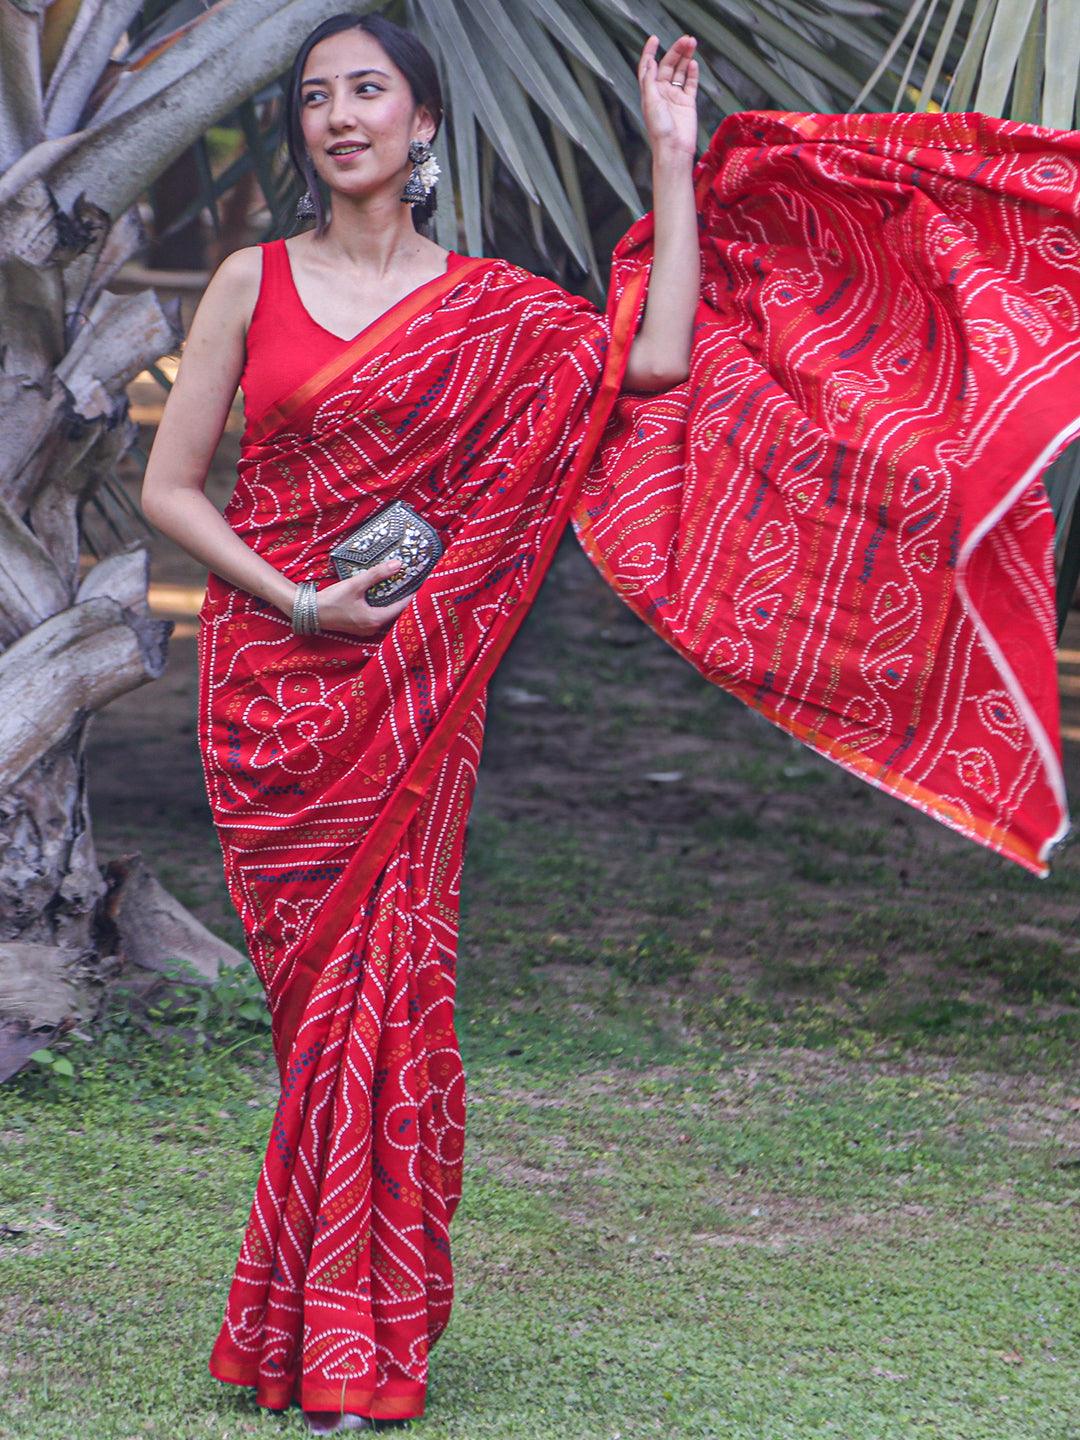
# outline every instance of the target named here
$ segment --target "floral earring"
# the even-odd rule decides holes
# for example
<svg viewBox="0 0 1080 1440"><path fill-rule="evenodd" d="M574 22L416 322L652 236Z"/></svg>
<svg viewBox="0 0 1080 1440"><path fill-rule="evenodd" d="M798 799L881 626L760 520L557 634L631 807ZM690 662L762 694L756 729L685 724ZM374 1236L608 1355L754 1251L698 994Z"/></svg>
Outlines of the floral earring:
<svg viewBox="0 0 1080 1440"><path fill-rule="evenodd" d="M308 188L298 199L295 210L296 218L302 220L313 218L315 214L315 206L311 192Z"/></svg>
<svg viewBox="0 0 1080 1440"><path fill-rule="evenodd" d="M413 164L413 169L400 197L403 203L414 205L425 200L441 172L430 145L426 140L414 139L409 142L408 157Z"/></svg>

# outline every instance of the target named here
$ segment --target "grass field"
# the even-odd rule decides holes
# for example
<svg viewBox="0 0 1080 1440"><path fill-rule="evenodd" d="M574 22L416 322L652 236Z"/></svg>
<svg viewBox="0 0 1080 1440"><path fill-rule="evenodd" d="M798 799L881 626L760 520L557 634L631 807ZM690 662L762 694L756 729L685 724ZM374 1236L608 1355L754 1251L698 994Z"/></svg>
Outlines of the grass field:
<svg viewBox="0 0 1080 1440"><path fill-rule="evenodd" d="M1066 1440L1077 1433L1080 1312L1075 1276L1080 1100L1077 1049L1080 860L1066 849L1051 880L1037 881L813 758L706 684L617 608L575 550L565 549L497 680L466 868L458 1020L470 1096L464 1197L453 1226L457 1297L451 1325L433 1352L427 1415L405 1428L430 1440L663 1440ZM252 980L238 972L202 1003L180 990L171 1019L191 1033L153 1039L117 997L91 1042L71 1043L71 1077L38 1066L0 1090L0 1282L3 1440L210 1440L303 1434L298 1412L270 1417L206 1370L277 1094ZM116 704L94 729L95 810L101 854L138 847L183 900L236 943L189 733L193 657L182 640L171 677ZM139 766L153 768L159 783L139 788Z"/></svg>

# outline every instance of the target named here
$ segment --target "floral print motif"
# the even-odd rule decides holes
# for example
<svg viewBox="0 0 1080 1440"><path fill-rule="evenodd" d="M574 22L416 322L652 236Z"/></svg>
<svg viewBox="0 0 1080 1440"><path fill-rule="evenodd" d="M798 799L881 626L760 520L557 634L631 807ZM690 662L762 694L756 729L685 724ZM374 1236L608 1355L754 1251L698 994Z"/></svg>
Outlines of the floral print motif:
<svg viewBox="0 0 1080 1440"><path fill-rule="evenodd" d="M262 695L250 702L243 715L247 726L260 736L249 758L249 764L257 768L279 767L290 774L308 775L314 773L322 763L325 745L338 739L349 726L349 713L343 696L328 688L323 677L313 672L285 676L279 679L272 698Z"/></svg>

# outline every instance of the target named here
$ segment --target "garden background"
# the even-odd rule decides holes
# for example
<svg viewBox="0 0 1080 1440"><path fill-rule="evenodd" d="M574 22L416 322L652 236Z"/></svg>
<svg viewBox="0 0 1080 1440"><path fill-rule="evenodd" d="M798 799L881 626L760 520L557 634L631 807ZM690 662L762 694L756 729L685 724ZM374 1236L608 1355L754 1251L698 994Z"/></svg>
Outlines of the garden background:
<svg viewBox="0 0 1080 1440"><path fill-rule="evenodd" d="M470 1094L464 1196L455 1221L456 1312L432 1359L428 1415L406 1427L427 1437L681 1440L1066 1440L1077 1406L1076 1180L1080 1173L1080 1076L1077 1072L1080 850L1065 847L1041 882L828 765L704 682L623 607L568 536L495 681L465 871L457 1021ZM5 1440L212 1440L302 1433L299 1412L270 1417L205 1370L278 1091L259 987L243 965L212 981L105 947L86 1011L37 1034L38 1048L0 1092L0 1435ZM243 946L225 888L195 741L195 620L206 572L136 519L141 467L176 361L160 350L112 379L134 439L86 481L77 509L79 581L111 557L148 548L147 621L163 626L158 674L116 696L63 744L85 791L97 859L153 877L224 945ZM885 56L872 109L915 108L971 70L965 106L1001 113L1060 99L1049 58L1069 39L1054 3L669 5L660 38L698 32L716 72L715 104L846 109ZM112 275L110 291L141 305L147 281L188 320L208 268L231 245L257 239L292 200L273 151L275 101L270 86L233 103L132 199L147 238ZM547 121L550 168L534 201L480 116L474 159L454 148L456 247L502 253L595 295L596 256L571 244L594 235L599 255L630 221L596 167ZM1080 796L1080 612L1064 610L1060 658L1067 785ZM646 173L625 108L578 58L573 77L626 153L633 184ZM547 4L537 14L590 14L627 66L642 35L629 6ZM125 32L151 56L165 26L197 36L204 6L172 7ZM208 483L217 502L229 496L241 422L236 406ZM1062 561L1067 561L1075 452L1061 462ZM759 17L802 35L817 69L783 47ZM989 86L1015 33L1012 63L997 102ZM534 118L545 103L514 70ZM482 6L454 2L471 29ZM851 79L821 73L823 56Z"/></svg>

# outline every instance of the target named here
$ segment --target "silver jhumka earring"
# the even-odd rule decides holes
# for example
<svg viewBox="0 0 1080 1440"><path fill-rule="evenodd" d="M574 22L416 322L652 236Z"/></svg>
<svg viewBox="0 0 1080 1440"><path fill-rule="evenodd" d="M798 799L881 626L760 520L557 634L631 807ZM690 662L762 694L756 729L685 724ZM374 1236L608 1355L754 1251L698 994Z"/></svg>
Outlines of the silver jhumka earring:
<svg viewBox="0 0 1080 1440"><path fill-rule="evenodd" d="M408 157L413 164L413 169L400 197L403 203L414 205L425 200L427 196L436 183L441 171L430 145L426 140L414 139L409 142Z"/></svg>
<svg viewBox="0 0 1080 1440"><path fill-rule="evenodd" d="M302 220L313 218L315 214L315 208L313 198L309 188L299 198L296 205L295 212L297 219Z"/></svg>

